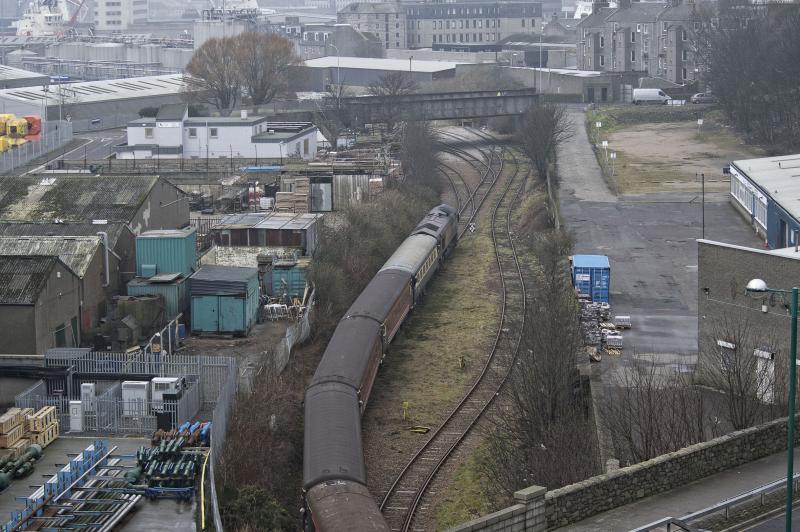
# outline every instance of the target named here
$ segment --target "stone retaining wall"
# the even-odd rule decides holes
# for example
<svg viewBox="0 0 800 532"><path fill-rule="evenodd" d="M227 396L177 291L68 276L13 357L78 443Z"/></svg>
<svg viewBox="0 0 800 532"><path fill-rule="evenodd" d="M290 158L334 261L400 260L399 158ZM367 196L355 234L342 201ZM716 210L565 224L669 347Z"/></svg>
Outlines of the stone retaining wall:
<svg viewBox="0 0 800 532"><path fill-rule="evenodd" d="M453 528L451 532L509 532L524 531L541 532L574 523L597 514L677 487L736 466L785 450L786 446L786 418L736 432L637 464L623 468L548 492L543 487L533 486L514 493L518 504ZM800 434L796 434L795 445L800 441Z"/></svg>

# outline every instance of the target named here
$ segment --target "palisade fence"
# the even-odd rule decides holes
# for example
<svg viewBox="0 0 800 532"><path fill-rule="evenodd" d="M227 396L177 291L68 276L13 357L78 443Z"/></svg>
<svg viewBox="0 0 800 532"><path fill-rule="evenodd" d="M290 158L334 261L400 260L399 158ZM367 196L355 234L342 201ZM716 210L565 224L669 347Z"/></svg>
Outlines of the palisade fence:
<svg viewBox="0 0 800 532"><path fill-rule="evenodd" d="M42 131L39 139L29 141L19 146L13 147L0 155L0 174L6 174L16 168L24 165L35 159L69 144L73 139L73 126L69 121L49 121L42 124Z"/></svg>

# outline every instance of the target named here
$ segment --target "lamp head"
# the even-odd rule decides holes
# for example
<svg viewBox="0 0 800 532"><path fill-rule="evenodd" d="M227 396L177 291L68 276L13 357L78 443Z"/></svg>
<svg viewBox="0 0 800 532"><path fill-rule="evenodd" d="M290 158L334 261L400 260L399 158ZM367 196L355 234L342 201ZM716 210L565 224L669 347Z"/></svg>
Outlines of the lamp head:
<svg viewBox="0 0 800 532"><path fill-rule="evenodd" d="M753 279L747 283L746 288L746 292L753 294L762 294L768 292L769 289L767 283L761 279Z"/></svg>

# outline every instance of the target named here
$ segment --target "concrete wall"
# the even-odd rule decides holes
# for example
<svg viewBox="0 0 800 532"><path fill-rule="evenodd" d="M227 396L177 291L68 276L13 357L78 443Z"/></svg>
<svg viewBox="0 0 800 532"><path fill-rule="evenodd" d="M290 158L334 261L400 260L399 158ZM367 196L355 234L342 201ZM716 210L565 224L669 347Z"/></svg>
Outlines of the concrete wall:
<svg viewBox="0 0 800 532"><path fill-rule="evenodd" d="M133 233L137 235L145 231L159 229L177 229L187 226L189 222L189 212L188 199L185 193L164 179L159 179L156 183L136 215L131 221L129 225Z"/></svg>
<svg viewBox="0 0 800 532"><path fill-rule="evenodd" d="M110 301L112 295L120 294L120 260L113 253L109 253L109 277L110 283L108 287L102 287L105 281L104 260L104 250L101 243L93 257L82 281L82 289L83 313L81 317L81 324L82 330L95 327L99 324L99 319L105 316L108 309L106 303Z"/></svg>
<svg viewBox="0 0 800 532"><path fill-rule="evenodd" d="M787 315L786 302L779 295L762 299L745 296L745 286L750 279L761 278L771 287L786 288L796 285L800 274L800 253L794 258L777 256L765 250L753 249L701 240L698 243L698 345L699 349L696 377L702 384L711 384L719 363L717 340L732 341L732 338L720 338L744 319L751 332L760 336L748 339L747 344L756 344L775 353L774 360L778 393L784 388L785 376L784 370L788 362L790 320Z"/></svg>
<svg viewBox="0 0 800 532"><path fill-rule="evenodd" d="M541 532L578 522L593 515L672 489L680 487L690 482L786 449L786 419L781 419L755 427L739 431L631 466L627 467L549 492L541 487L533 486L515 493L516 505L452 528L450 532L503 531L521 530ZM796 434L795 445L800 441L800 434Z"/></svg>
<svg viewBox="0 0 800 532"><path fill-rule="evenodd" d="M65 329L66 347L74 347L80 344L79 316L80 302L80 280L59 261L53 269L49 278L37 301L34 319L36 339L36 350L32 354L42 355L48 349L56 346L56 331L63 326ZM73 318L78 328L78 334L77 338L73 336L72 322Z"/></svg>
<svg viewBox="0 0 800 532"><path fill-rule="evenodd" d="M3 342L0 342L0 353L5 354L36 354L36 333L34 323L34 313L35 307L32 305L0 305L0 322L5 330L14 333L4 335Z"/></svg>

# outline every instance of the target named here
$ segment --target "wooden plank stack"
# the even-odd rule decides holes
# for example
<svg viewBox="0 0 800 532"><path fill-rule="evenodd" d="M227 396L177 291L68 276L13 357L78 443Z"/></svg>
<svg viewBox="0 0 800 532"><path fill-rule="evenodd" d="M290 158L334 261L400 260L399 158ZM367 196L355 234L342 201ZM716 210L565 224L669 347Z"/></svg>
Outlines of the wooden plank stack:
<svg viewBox="0 0 800 532"><path fill-rule="evenodd" d="M309 177L297 177L294 181L294 192L276 192L275 212L297 213L298 214L310 212L311 202L311 190Z"/></svg>
<svg viewBox="0 0 800 532"><path fill-rule="evenodd" d="M24 438L26 430L26 418L25 413L22 409L12 407L0 416L0 447L4 450L4 454L10 454L17 458L23 453L27 447L28 443Z"/></svg>
<svg viewBox="0 0 800 532"><path fill-rule="evenodd" d="M56 408L52 406L48 406L43 408L27 417L27 431L25 436L33 443L36 443L44 448L57 438L59 433L59 429L58 418Z"/></svg>

